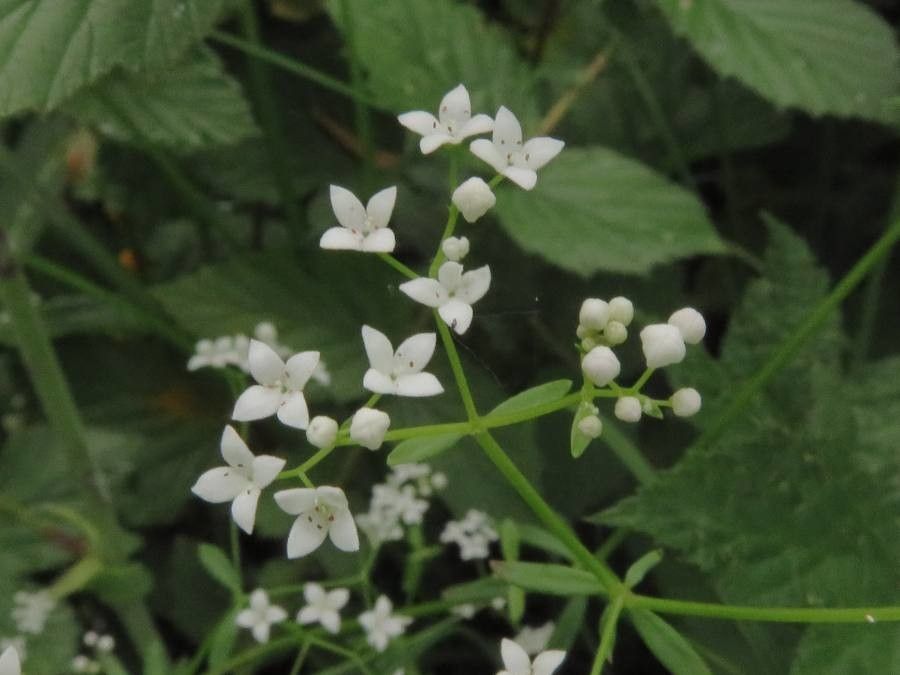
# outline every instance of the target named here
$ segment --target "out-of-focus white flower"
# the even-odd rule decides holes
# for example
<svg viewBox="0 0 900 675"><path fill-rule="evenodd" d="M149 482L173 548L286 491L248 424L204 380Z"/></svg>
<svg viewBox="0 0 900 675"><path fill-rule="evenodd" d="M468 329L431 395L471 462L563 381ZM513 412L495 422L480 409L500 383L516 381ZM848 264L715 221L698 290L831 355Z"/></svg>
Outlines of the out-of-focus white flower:
<svg viewBox="0 0 900 675"><path fill-rule="evenodd" d="M449 521L440 535L440 542L445 543L456 543L460 549L461 560L483 559L488 557L490 544L499 539L497 532L493 527L487 514L471 508L461 521Z"/></svg>
<svg viewBox="0 0 900 675"><path fill-rule="evenodd" d="M473 223L479 219L496 204L496 197L488 184L479 177L473 177L466 180L455 189L451 198L452 202L459 210L467 222Z"/></svg>
<svg viewBox="0 0 900 675"><path fill-rule="evenodd" d="M99 663L83 654L79 654L73 658L71 664L72 670L76 673L100 673L101 668Z"/></svg>
<svg viewBox="0 0 900 675"><path fill-rule="evenodd" d="M640 333L642 348L648 368L660 368L680 362L684 359L686 352L685 343L680 330L676 326L668 324L653 324L645 327Z"/></svg>
<svg viewBox="0 0 900 675"><path fill-rule="evenodd" d="M235 364L238 359L238 352L235 347L234 337L224 336L214 340L208 339L201 339L196 343L194 355L189 360L186 368L190 371L194 371L204 367L222 368L230 364Z"/></svg>
<svg viewBox="0 0 900 675"><path fill-rule="evenodd" d="M354 415L351 421L350 432L351 439L370 450L376 450L381 447L386 433L390 425L390 418L388 414L379 410L367 407L361 407Z"/></svg>
<svg viewBox="0 0 900 675"><path fill-rule="evenodd" d="M321 585L314 583L307 583L304 587L304 597L307 604L299 612L297 616L297 622L304 625L315 623L320 623L328 632L335 634L339 632L341 623L340 611L348 602L351 592L345 588L338 588L327 592Z"/></svg>
<svg viewBox="0 0 900 675"><path fill-rule="evenodd" d="M379 652L383 652L392 638L402 635L413 620L409 617L393 614L393 605L388 597L381 595L377 600L372 610L365 612L359 616L359 622L366 632L367 636L367 642Z"/></svg>
<svg viewBox="0 0 900 675"><path fill-rule="evenodd" d="M56 606L56 600L45 591L40 591L33 593L25 591L18 591L13 597L15 605L12 610L11 615L17 629L21 633L37 635L42 633L50 614Z"/></svg>
<svg viewBox="0 0 900 675"><path fill-rule="evenodd" d="M680 417L689 417L695 415L701 408L702 403L701 396L697 390L693 388L681 388L672 394L670 401L674 414Z"/></svg>
<svg viewBox="0 0 900 675"><path fill-rule="evenodd" d="M429 154L445 144L458 144L467 137L491 131L493 127L493 120L486 114L471 115L471 107L469 93L461 83L445 95L440 104L438 117L424 111L414 111L401 114L397 118L403 126L422 136L420 143L420 149L423 154Z"/></svg>
<svg viewBox="0 0 900 675"><path fill-rule="evenodd" d="M442 242L441 247L444 254L449 260L456 262L463 260L470 250L470 241L465 237L449 237Z"/></svg>
<svg viewBox="0 0 900 675"><path fill-rule="evenodd" d="M325 416L316 416L310 422L306 432L307 440L314 446L320 448L329 448L333 446L336 440L339 428L337 421L332 418Z"/></svg>
<svg viewBox="0 0 900 675"><path fill-rule="evenodd" d="M315 488L296 488L277 492L274 496L279 507L289 514L297 516L288 538L287 547L288 558L296 558L304 556L315 550L329 537L334 545L342 551L353 552L359 550L359 540L356 525L349 510L349 506L345 493L340 488L329 486L320 486Z"/></svg>
<svg viewBox="0 0 900 675"><path fill-rule="evenodd" d="M9 645L0 655L0 675L21 675L21 666L20 657L15 647Z"/></svg>
<svg viewBox="0 0 900 675"><path fill-rule="evenodd" d="M603 346L596 346L589 351L582 359L582 369L585 375L598 387L603 387L613 380L619 375L621 367L620 363L614 352L609 347Z"/></svg>
<svg viewBox="0 0 900 675"><path fill-rule="evenodd" d="M695 308L687 307L676 311L669 318L668 323L678 328L683 338L684 342L691 345L700 343L705 335L706 331L706 324L702 315Z"/></svg>
<svg viewBox="0 0 900 675"><path fill-rule="evenodd" d="M436 344L436 335L432 333L423 333L412 336L401 343L395 352L389 339L381 332L365 324L362 328L362 335L370 366L364 377L363 386L370 391L380 394L392 394L411 397L424 397L438 395L445 390L434 375L423 371L433 355Z"/></svg>
<svg viewBox="0 0 900 675"><path fill-rule="evenodd" d="M447 483L446 475L439 472L432 473L431 468L425 464L404 464L395 466L385 483L373 486L372 495L368 512L357 516L357 522L374 545L389 541L401 540L403 536L403 525L413 525L421 523L430 505L426 498L432 495L434 490L444 489Z"/></svg>
<svg viewBox="0 0 900 675"><path fill-rule="evenodd" d="M285 465L285 460L267 455L254 456L238 433L230 426L225 426L221 440L221 453L228 466L214 468L203 473L192 488L192 492L206 501L214 503L232 502L231 513L235 523L247 534L252 534L259 497L263 489L273 482Z"/></svg>
<svg viewBox="0 0 900 675"><path fill-rule="evenodd" d="M614 413L617 418L625 422L631 423L635 423L639 421L642 415L642 405L638 398L630 396L626 396L618 399L615 405Z"/></svg>
<svg viewBox="0 0 900 675"><path fill-rule="evenodd" d="M466 620L473 618L477 611L476 605L469 603L465 603L452 607L450 610L452 613Z"/></svg>
<svg viewBox="0 0 900 675"><path fill-rule="evenodd" d="M401 284L399 289L412 299L429 307L436 308L443 321L458 334L464 334L470 326L473 316L472 305L484 296L489 288L491 280L490 268L486 265L477 269L463 273L463 265L449 260L438 269L438 279L422 277Z"/></svg>
<svg viewBox="0 0 900 675"><path fill-rule="evenodd" d="M538 654L533 661L522 647L514 641L504 638L501 643L501 654L505 670L499 671L497 675L550 675L556 670L566 657L566 652L559 650L550 650Z"/></svg>
<svg viewBox="0 0 900 675"><path fill-rule="evenodd" d="M512 640L521 647L529 656L533 656L545 650L555 629L555 623L551 621L541 626L532 627L528 626L523 626L519 633Z"/></svg>
<svg viewBox="0 0 900 675"><path fill-rule="evenodd" d="M262 589L257 589L250 594L249 607L236 614L236 622L239 627L250 629L254 638L257 642L262 643L268 642L272 625L282 622L288 617L287 613L281 606L270 604L267 592Z"/></svg>

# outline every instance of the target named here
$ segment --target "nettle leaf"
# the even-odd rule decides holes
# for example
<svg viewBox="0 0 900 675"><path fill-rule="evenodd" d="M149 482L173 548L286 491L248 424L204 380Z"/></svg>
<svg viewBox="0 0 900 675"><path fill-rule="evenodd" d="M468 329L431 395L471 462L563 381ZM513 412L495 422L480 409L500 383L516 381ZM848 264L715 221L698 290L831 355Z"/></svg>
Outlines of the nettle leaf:
<svg viewBox="0 0 900 675"><path fill-rule="evenodd" d="M531 193L509 187L498 191L497 211L503 228L524 248L558 266L586 277L601 270L637 274L647 273L653 266L693 255L719 253L725 250L701 202L696 196L640 163L604 147L566 149L540 173L537 186Z"/></svg>
<svg viewBox="0 0 900 675"><path fill-rule="evenodd" d="M134 70L158 68L175 60L192 44L201 39L221 13L228 0L155 0L151 2L135 2L128 0L5 0L0 7L0 117L30 109L45 111L54 108L80 88L96 81L119 65Z"/></svg>
<svg viewBox="0 0 900 675"><path fill-rule="evenodd" d="M884 99L895 94L900 83L900 61L892 29L864 4L852 0L656 0L676 32L689 40L711 66L721 74L735 77L777 105L801 108L815 115L830 114L871 118L882 118Z"/></svg>
<svg viewBox="0 0 900 675"><path fill-rule="evenodd" d="M849 673L900 673L900 627L896 624L848 626L816 626L809 629L799 644L796 657L791 670L791 675L845 675Z"/></svg>
<svg viewBox="0 0 900 675"><path fill-rule="evenodd" d="M222 63L213 52L203 49L194 51L178 63L161 70L137 74L118 71L77 95L65 108L85 123L96 125L102 133L122 141L142 140L165 145L184 152L222 145L230 145L259 134L248 103L244 97L239 84L225 72Z"/></svg>

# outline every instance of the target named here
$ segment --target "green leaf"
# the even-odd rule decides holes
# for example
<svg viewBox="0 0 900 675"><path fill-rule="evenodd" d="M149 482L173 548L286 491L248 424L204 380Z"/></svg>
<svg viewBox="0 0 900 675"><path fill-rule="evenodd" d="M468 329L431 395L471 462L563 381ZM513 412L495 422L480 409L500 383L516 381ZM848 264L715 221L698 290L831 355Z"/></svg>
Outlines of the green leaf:
<svg viewBox="0 0 900 675"><path fill-rule="evenodd" d="M628 614L635 628L648 648L665 667L674 675L711 675L711 672L704 661L685 638L669 624L651 611L640 609L630 609Z"/></svg>
<svg viewBox="0 0 900 675"><path fill-rule="evenodd" d="M850 673L900 673L900 627L896 624L849 626L816 626L809 629L798 646L796 657L791 669L791 675L844 675Z"/></svg>
<svg viewBox="0 0 900 675"><path fill-rule="evenodd" d="M65 108L86 124L96 125L102 133L121 141L157 143L184 152L222 145L231 145L260 133L238 83L226 73L219 59L213 52L204 49L193 51L179 62L163 70L141 73L116 72L76 96Z"/></svg>
<svg viewBox="0 0 900 675"><path fill-rule="evenodd" d="M506 588L506 584L497 578L489 577L484 577L474 581L458 584L445 588L442 592L443 599L461 604L473 602L489 602L498 597L502 597Z"/></svg>
<svg viewBox="0 0 900 675"><path fill-rule="evenodd" d="M547 645L548 649L560 649L564 651L570 651L584 624L588 604L587 597L574 597L567 601L563 611L559 614L552 634Z"/></svg>
<svg viewBox="0 0 900 675"><path fill-rule="evenodd" d="M394 466L402 464L423 462L444 452L457 444L463 436L459 434L445 434L441 435L408 439L398 444L390 453L387 458L388 466Z"/></svg>
<svg viewBox="0 0 900 675"><path fill-rule="evenodd" d="M215 630L213 634L210 646L209 659L209 667L214 668L225 663L233 650L237 638L238 628L236 621L236 617L241 609L234 609L226 614Z"/></svg>
<svg viewBox="0 0 900 675"><path fill-rule="evenodd" d="M567 596L598 595L602 594L603 589L594 575L587 571L561 565L519 562L493 562L492 569L500 579L529 591L546 594Z"/></svg>
<svg viewBox="0 0 900 675"><path fill-rule="evenodd" d="M236 595L242 593L242 586L240 577L226 554L217 546L205 543L198 546L198 555L201 563L208 573L217 581Z"/></svg>
<svg viewBox="0 0 900 675"><path fill-rule="evenodd" d="M200 40L219 16L227 0L155 0L151 2L134 2L130 0L70 0L62 3L57 0L6 0L0 10L0 117L28 109L48 110L58 105L80 88L96 81L119 65L131 70L160 68L176 59L193 43Z"/></svg>
<svg viewBox="0 0 900 675"><path fill-rule="evenodd" d="M570 452L572 457L576 459L582 455L590 443L593 439L582 432L578 426L579 422L586 417L595 414L593 405L584 401L577 409L574 415L570 431Z"/></svg>
<svg viewBox="0 0 900 675"><path fill-rule="evenodd" d="M829 114L875 118L882 117L884 98L896 93L900 77L897 48L892 28L863 4L851 0L662 0L656 0L676 32L690 40L706 61L722 75L733 76L776 104L782 106L798 107L816 115Z"/></svg>
<svg viewBox="0 0 900 675"><path fill-rule="evenodd" d="M663 557L662 551L658 550L653 550L644 555L629 567L624 578L624 583L629 588L633 588L641 582L650 570L661 562Z"/></svg>
<svg viewBox="0 0 900 675"><path fill-rule="evenodd" d="M147 567L138 563L128 563L104 568L91 582L90 586L98 598L107 603L113 604L138 602L150 592L153 586L153 578Z"/></svg>
<svg viewBox="0 0 900 675"><path fill-rule="evenodd" d="M653 266L698 254L722 253L724 248L702 204L696 196L640 163L602 147L566 149L540 173L537 187L531 192L508 188L498 191L497 210L503 228L527 251L535 254L558 266L586 277L600 271L646 274Z"/></svg>
<svg viewBox="0 0 900 675"><path fill-rule="evenodd" d="M564 379L550 382L530 388L511 397L494 408L489 414L494 415L505 415L520 412L541 405L552 403L565 397L571 389L572 381Z"/></svg>

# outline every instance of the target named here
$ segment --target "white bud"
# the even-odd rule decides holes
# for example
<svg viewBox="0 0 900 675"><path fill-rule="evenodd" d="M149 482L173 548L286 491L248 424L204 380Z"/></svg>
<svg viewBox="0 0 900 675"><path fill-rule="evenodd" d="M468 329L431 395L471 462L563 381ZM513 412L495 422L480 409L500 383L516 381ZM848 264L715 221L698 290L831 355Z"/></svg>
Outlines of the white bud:
<svg viewBox="0 0 900 675"><path fill-rule="evenodd" d="M115 646L115 641L112 635L104 635L100 636L97 642L97 651L104 653L110 653L114 650Z"/></svg>
<svg viewBox="0 0 900 675"><path fill-rule="evenodd" d="M275 344L278 339L278 332L275 326L270 322L261 322L255 327L254 334L255 338L270 345Z"/></svg>
<svg viewBox="0 0 900 675"><path fill-rule="evenodd" d="M617 320L610 320L604 329L603 333L604 337L610 346L620 345L626 341L628 336L628 331L625 325L621 322Z"/></svg>
<svg viewBox="0 0 900 675"><path fill-rule="evenodd" d="M83 643L87 646L92 647L96 646L99 639L99 635L94 631L89 631L84 634L83 639Z"/></svg>
<svg viewBox="0 0 900 675"><path fill-rule="evenodd" d="M674 414L680 417L689 417L695 415L701 408L701 397L698 391L693 388L682 388L673 393L670 400Z"/></svg>
<svg viewBox="0 0 900 675"><path fill-rule="evenodd" d="M306 434L308 441L314 446L318 448L329 448L334 445L338 432L338 424L336 420L326 416L316 416L310 422L307 429Z"/></svg>
<svg viewBox="0 0 900 675"><path fill-rule="evenodd" d="M628 299L621 296L617 296L609 301L609 316L610 320L616 321L627 327L633 319L634 311L632 302Z"/></svg>
<svg viewBox="0 0 900 675"><path fill-rule="evenodd" d="M580 325L592 330L599 331L603 330L609 319L609 306L605 301L595 298L588 298L582 303L579 314L579 321Z"/></svg>
<svg viewBox="0 0 900 675"><path fill-rule="evenodd" d="M467 180L457 187L452 196L452 202L459 210L467 222L474 223L496 204L496 197L487 183L479 177L472 177Z"/></svg>
<svg viewBox="0 0 900 675"><path fill-rule="evenodd" d="M583 418L579 421L577 426L580 432L591 439L599 437L601 435L603 426L600 418L595 415L590 415Z"/></svg>
<svg viewBox="0 0 900 675"><path fill-rule="evenodd" d="M627 396L618 399L614 409L614 413L617 418L625 422L632 423L638 422L642 415L642 408L640 400L635 397Z"/></svg>
<svg viewBox="0 0 900 675"><path fill-rule="evenodd" d="M605 386L619 375L621 366L618 359L611 349L605 346L597 346L590 350L582 360L582 369L585 374L596 386L601 387Z"/></svg>
<svg viewBox="0 0 900 675"><path fill-rule="evenodd" d="M678 328L669 324L654 324L645 327L640 334L643 352L646 359L648 368L660 368L683 361L686 351L684 340Z"/></svg>
<svg viewBox="0 0 900 675"><path fill-rule="evenodd" d="M678 328L682 335L685 343L690 344L698 344L704 338L706 331L706 324L702 315L697 310L687 307L674 312L669 318L668 323Z"/></svg>
<svg viewBox="0 0 900 675"><path fill-rule="evenodd" d="M449 237L443 241L441 246L444 254L450 261L459 262L468 254L470 248L469 240L465 237L458 238L456 237Z"/></svg>
<svg viewBox="0 0 900 675"><path fill-rule="evenodd" d="M576 336L580 339L588 337L594 332L584 326L579 324L576 330Z"/></svg>
<svg viewBox="0 0 900 675"><path fill-rule="evenodd" d="M350 433L351 439L370 450L377 450L383 442L385 434L390 425L390 419L387 413L372 408L362 407L354 415L351 422Z"/></svg>

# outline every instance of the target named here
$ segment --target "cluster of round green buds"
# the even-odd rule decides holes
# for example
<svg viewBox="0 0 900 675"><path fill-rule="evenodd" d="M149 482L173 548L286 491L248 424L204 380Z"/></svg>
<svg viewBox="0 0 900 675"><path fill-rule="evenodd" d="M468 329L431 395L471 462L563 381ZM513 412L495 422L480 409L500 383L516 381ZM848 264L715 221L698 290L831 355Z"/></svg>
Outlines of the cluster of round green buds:
<svg viewBox="0 0 900 675"><path fill-rule="evenodd" d="M590 352L594 347L601 346L611 347L619 345L625 342L628 336L627 328L632 321L634 312L632 302L626 298L620 296L612 299L608 302L598 298L588 298L582 304L579 314L579 325L576 333L581 342L581 347L584 352Z"/></svg>

